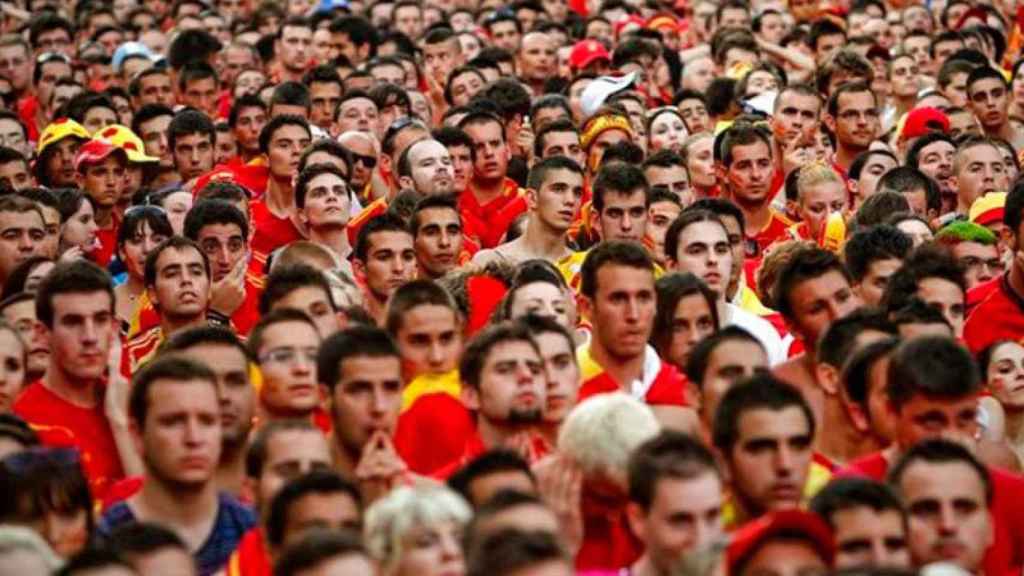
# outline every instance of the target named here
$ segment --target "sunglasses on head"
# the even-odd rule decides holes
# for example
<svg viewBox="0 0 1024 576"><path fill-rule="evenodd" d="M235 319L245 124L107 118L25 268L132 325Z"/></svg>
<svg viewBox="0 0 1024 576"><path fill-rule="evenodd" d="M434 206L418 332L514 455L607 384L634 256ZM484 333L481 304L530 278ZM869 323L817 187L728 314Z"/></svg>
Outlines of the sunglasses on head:
<svg viewBox="0 0 1024 576"><path fill-rule="evenodd" d="M374 156L368 156L359 154L350 150L348 150L352 160L353 164L363 163L364 167L368 169L374 169L377 163L377 158Z"/></svg>
<svg viewBox="0 0 1024 576"><path fill-rule="evenodd" d="M35 446L8 456L0 462L0 466L16 474L23 474L36 467L45 464L53 464L63 467L77 467L80 463L80 455L78 450L73 448L58 448L39 446Z"/></svg>

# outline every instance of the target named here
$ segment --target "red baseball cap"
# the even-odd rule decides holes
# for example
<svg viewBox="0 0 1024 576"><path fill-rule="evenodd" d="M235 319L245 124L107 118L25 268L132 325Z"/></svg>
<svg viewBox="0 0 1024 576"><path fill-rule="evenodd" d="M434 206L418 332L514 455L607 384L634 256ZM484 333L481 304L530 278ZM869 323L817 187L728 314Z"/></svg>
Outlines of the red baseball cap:
<svg viewBox="0 0 1024 576"><path fill-rule="evenodd" d="M123 149L105 140L97 139L91 139L80 147L75 157L74 163L76 171L80 171L86 165L92 165L101 162L114 153L119 153L127 163L127 154Z"/></svg>
<svg viewBox="0 0 1024 576"><path fill-rule="evenodd" d="M924 107L915 109L909 112L903 125L901 136L904 139L917 138L934 131L939 131L943 133L948 133L950 129L950 123L948 118L944 112L932 107Z"/></svg>
<svg viewBox="0 0 1024 576"><path fill-rule="evenodd" d="M588 39L576 43L571 50L569 57L570 68L574 70L582 70L594 62L600 60L604 60L610 63L611 57L606 47L599 41L592 39Z"/></svg>
<svg viewBox="0 0 1024 576"><path fill-rule="evenodd" d="M774 537L785 535L805 536L814 547L821 558L828 566L832 566L835 550L834 537L830 528L817 514L799 509L792 509L768 513L755 520L749 522L733 533L733 537L726 550L726 556L729 576L738 576L739 570L756 552L759 548Z"/></svg>

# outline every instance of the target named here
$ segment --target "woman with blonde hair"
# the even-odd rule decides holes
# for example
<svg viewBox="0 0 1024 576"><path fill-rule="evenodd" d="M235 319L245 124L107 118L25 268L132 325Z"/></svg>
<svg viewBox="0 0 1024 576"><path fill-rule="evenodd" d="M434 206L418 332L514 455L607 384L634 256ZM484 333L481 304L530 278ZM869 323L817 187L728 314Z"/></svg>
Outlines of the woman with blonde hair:
<svg viewBox="0 0 1024 576"><path fill-rule="evenodd" d="M462 530L472 517L471 508L458 494L444 486L423 483L418 485L400 487L369 507L364 518L364 542L370 554L379 562L382 576L414 576L461 575L465 573L465 562L461 542Z"/></svg>

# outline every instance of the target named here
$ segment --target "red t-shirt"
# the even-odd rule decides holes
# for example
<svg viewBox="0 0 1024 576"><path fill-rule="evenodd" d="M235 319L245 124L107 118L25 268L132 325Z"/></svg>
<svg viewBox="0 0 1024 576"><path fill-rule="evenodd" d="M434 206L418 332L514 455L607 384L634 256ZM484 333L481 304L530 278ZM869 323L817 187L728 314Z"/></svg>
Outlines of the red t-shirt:
<svg viewBox="0 0 1024 576"><path fill-rule="evenodd" d="M17 101L17 111L20 118L27 131L28 139L31 142L38 142L40 134L36 121L36 115L40 105L37 94L30 94Z"/></svg>
<svg viewBox="0 0 1024 576"><path fill-rule="evenodd" d="M474 237L482 248L495 248L513 221L521 214L526 211L527 207L522 191L514 181L506 177L501 194L486 204L481 206L470 188L460 195L458 202L463 222L463 227L469 237Z"/></svg>
<svg viewBox="0 0 1024 576"><path fill-rule="evenodd" d="M246 337L250 332L260 318L258 307L260 297L262 290L254 281L251 274L247 274L245 280L245 297L241 305L234 313L231 317L231 323L237 334L242 337Z"/></svg>
<svg viewBox="0 0 1024 576"><path fill-rule="evenodd" d="M752 236L748 235L748 240L751 240L756 246L756 253L751 253L752 245L748 245L747 258L759 258L767 247L777 241L789 238L787 231L794 223L786 217L774 210L770 210L770 219L768 224L761 230Z"/></svg>
<svg viewBox="0 0 1024 576"><path fill-rule="evenodd" d="M1012 290L1005 275L999 281L996 288L986 298L976 305L965 323L963 339L972 353L977 354L996 341L1006 339L1020 341L1024 336L1024 300Z"/></svg>
<svg viewBox="0 0 1024 576"><path fill-rule="evenodd" d="M442 392L436 392L419 397L409 408L403 411L399 417L394 438L395 448L412 472L423 475L427 475L460 458L463 454L466 444L465 439L475 434L474 423L468 411L462 403L450 394Z"/></svg>
<svg viewBox="0 0 1024 576"><path fill-rule="evenodd" d="M100 245L90 256L95 263L105 268L109 265L113 257L116 248L117 236L119 222L115 221L113 227L106 229L100 229L96 232Z"/></svg>
<svg viewBox="0 0 1024 576"><path fill-rule="evenodd" d="M1020 574L1024 563L1024 497L1024 477L998 468L988 467L993 489L993 498L990 508L994 523L995 534L993 543L986 553L984 564L984 571L987 576L1007 576L1011 574ZM885 481L889 468L889 464L879 451L865 456L850 463L838 476L864 476L881 482Z"/></svg>
<svg viewBox="0 0 1024 576"><path fill-rule="evenodd" d="M251 220L255 231L251 243L253 257L250 263L250 269L254 274L262 276L268 256L276 249L303 238L290 219L286 218L279 218L270 212L264 201L260 199L250 203Z"/></svg>
<svg viewBox="0 0 1024 576"><path fill-rule="evenodd" d="M14 413L23 419L35 430L43 444L48 446L77 448L80 452L82 467L89 483L93 500L102 501L110 487L125 475L110 427L105 414L102 399L92 408L82 408L67 401L46 387L40 379L25 388L13 406Z"/></svg>

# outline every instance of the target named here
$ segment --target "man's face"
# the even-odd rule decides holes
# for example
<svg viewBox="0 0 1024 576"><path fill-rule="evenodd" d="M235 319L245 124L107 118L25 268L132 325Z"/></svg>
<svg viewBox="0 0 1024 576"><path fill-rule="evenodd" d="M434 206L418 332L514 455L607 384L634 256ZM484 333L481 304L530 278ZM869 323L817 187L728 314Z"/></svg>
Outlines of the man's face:
<svg viewBox="0 0 1024 576"><path fill-rule="evenodd" d="M579 134L574 131L568 131L564 132L549 132L544 135L544 140L542 152L542 158L546 158L559 155L568 157L574 160L582 167L586 158L585 154L580 145Z"/></svg>
<svg viewBox="0 0 1024 576"><path fill-rule="evenodd" d="M304 26L285 25L282 30L280 39L276 42L276 49L277 61L292 72L302 72L307 68L311 58L313 33L311 28Z"/></svg>
<svg viewBox="0 0 1024 576"><path fill-rule="evenodd" d="M751 145L738 145L733 148L733 156L731 165L724 169L723 177L737 203L746 206L759 206L771 200L770 186L774 168L771 151L766 143L759 140Z"/></svg>
<svg viewBox="0 0 1024 576"><path fill-rule="evenodd" d="M919 154L918 168L941 185L949 187L949 180L953 174L953 167L956 150L954 145L945 141L937 141L923 147Z"/></svg>
<svg viewBox="0 0 1024 576"><path fill-rule="evenodd" d="M968 572L980 572L986 551L994 538L992 520L987 503L984 485L976 470L964 462L950 462L934 463L918 460L911 464L902 475L898 488L907 510L910 551L915 564L919 566L934 562L952 562Z"/></svg>
<svg viewBox="0 0 1024 576"><path fill-rule="evenodd" d="M694 200L694 196L690 185L688 172L684 166L680 165L674 165L666 167L655 166L653 165L646 168L644 172L650 187L663 186L667 188L676 195L683 206L689 206Z"/></svg>
<svg viewBox="0 0 1024 576"><path fill-rule="evenodd" d="M337 57L338 53L333 45L331 41L332 37L330 31L323 28L314 31L312 38L312 52L313 58L317 61L325 62L332 60Z"/></svg>
<svg viewBox="0 0 1024 576"><path fill-rule="evenodd" d="M288 507L282 537L282 547L286 548L298 542L311 530L330 530L334 531L353 530L358 531L361 526L361 514L359 504L348 492L336 491L334 492L310 492L298 498ZM344 566L352 566L351 561L358 561L360 569L351 568L354 572L337 572L341 573L361 573L361 569L369 568L370 564L366 558L356 553L346 558Z"/></svg>
<svg viewBox="0 0 1024 576"><path fill-rule="evenodd" d="M992 132L999 130L1007 121L1007 117L1009 101L1005 82L995 78L987 78L976 81L968 87L968 94L969 106L986 130Z"/></svg>
<svg viewBox="0 0 1024 576"><path fill-rule="evenodd" d="M424 24L422 11L419 6L403 5L395 9L393 13L394 25L395 29L401 32L414 41L420 38L422 34Z"/></svg>
<svg viewBox="0 0 1024 576"><path fill-rule="evenodd" d="M243 236L238 224L208 224L199 231L196 241L209 260L214 282L221 282L246 255L247 241Z"/></svg>
<svg viewBox="0 0 1024 576"><path fill-rule="evenodd" d="M558 233L564 233L569 229L580 207L584 188L583 178L582 174L571 170L560 169L549 171L545 180L536 192L531 192L528 196L528 204L540 222L547 228Z"/></svg>
<svg viewBox="0 0 1024 576"><path fill-rule="evenodd" d="M384 301L400 286L414 279L417 270L415 252L412 236L408 232L390 231L381 231L370 236L366 263L362 263L367 289L377 299Z"/></svg>
<svg viewBox="0 0 1024 576"><path fill-rule="evenodd" d="M57 367L67 378L79 382L98 379L106 374L109 349L116 332L112 298L105 292L98 292L57 294L52 297L53 327L44 330L47 335L48 347Z"/></svg>
<svg viewBox="0 0 1024 576"><path fill-rule="evenodd" d="M449 153L452 159L454 186L456 191L461 192L467 190L474 171L474 164L472 150L466 146L458 145L448 146Z"/></svg>
<svg viewBox="0 0 1024 576"><path fill-rule="evenodd" d="M893 509L875 510L867 506L854 506L836 510L831 517L836 546L835 568L889 567L906 569L911 567L907 539L906 529L901 511Z"/></svg>
<svg viewBox="0 0 1024 576"><path fill-rule="evenodd" d="M402 402L402 377L401 362L398 357L384 356L379 357L357 356L346 359L341 367L339 380L330 396L335 435L340 448L350 454L359 454L374 433L380 431L390 435L394 432Z"/></svg>
<svg viewBox="0 0 1024 576"><path fill-rule="evenodd" d="M880 121L879 114L874 97L870 91L863 92L847 92L840 95L837 102L837 111L834 122L836 137L839 145L853 151L865 151L878 135L880 131Z"/></svg>
<svg viewBox="0 0 1024 576"><path fill-rule="evenodd" d="M369 45L356 45L347 33L336 33L332 35L332 40L340 54L345 56L353 65L357 65L361 63L366 59L369 49Z"/></svg>
<svg viewBox="0 0 1024 576"><path fill-rule="evenodd" d="M931 398L918 393L898 409L890 405L891 412L895 418L895 432L897 445L904 451L922 440L940 438L954 440L969 446L974 446L980 426L977 421L978 409L978 398L973 395L957 399Z"/></svg>
<svg viewBox="0 0 1024 576"><path fill-rule="evenodd" d="M205 314L209 298L210 282L202 256L197 250L188 247L180 249L170 248L160 253L156 263L157 274L154 285L148 287L149 297L161 314L179 320L192 319Z"/></svg>
<svg viewBox="0 0 1024 576"><path fill-rule="evenodd" d="M991 145L975 145L961 151L956 157L956 180L959 205L964 212L976 200L986 193L1007 189L1009 184L1002 156L998 148Z"/></svg>
<svg viewBox="0 0 1024 576"><path fill-rule="evenodd" d="M423 209L418 213L419 225L414 243L417 261L421 270L421 275L430 278L438 278L457 267L463 243L462 225L459 214L454 210L444 207Z"/></svg>
<svg viewBox="0 0 1024 576"><path fill-rule="evenodd" d="M843 317L862 305L859 297L854 293L845 277L838 271L832 270L820 276L803 281L793 287L788 297L794 318L787 320L799 334L809 342L817 342L819 338L836 319Z"/></svg>
<svg viewBox="0 0 1024 576"><path fill-rule="evenodd" d="M406 78L406 71L403 66L391 63L379 64L370 69L371 75L376 85L388 83L399 86L404 86Z"/></svg>
<svg viewBox="0 0 1024 576"><path fill-rule="evenodd" d="M816 63L820 66L827 62L830 57L844 45L845 41L845 34L832 34L821 36L817 39L815 45L815 57Z"/></svg>
<svg viewBox="0 0 1024 576"><path fill-rule="evenodd" d="M104 105L100 106L94 106L88 109L84 114L82 125L90 134L94 134L103 128L118 123L119 119L115 110Z"/></svg>
<svg viewBox="0 0 1024 576"><path fill-rule="evenodd" d="M320 342L320 334L310 323L294 321L274 323L264 331L260 349L256 351L263 382L260 392L260 404L271 414L278 416L297 417L307 416L319 405L320 397L316 377L316 357Z"/></svg>
<svg viewBox="0 0 1024 576"><path fill-rule="evenodd" d="M670 267L675 271L692 273L705 282L711 290L723 297L730 281L732 266L732 253L726 231L720 223L709 221L694 222L681 231L675 254L669 255Z"/></svg>
<svg viewBox="0 0 1024 576"><path fill-rule="evenodd" d="M480 375L478 387L463 386L462 393L464 402L469 409L477 411L480 418L490 422L504 424L522 424L540 422L546 402L546 380L543 362L536 349L530 342L511 340L495 344L486 355Z"/></svg>
<svg viewBox="0 0 1024 576"><path fill-rule="evenodd" d="M62 60L53 60L42 65L41 74L39 80L36 84L36 89L40 102L48 102L54 86L58 80L73 78L72 71L70 64Z"/></svg>
<svg viewBox="0 0 1024 576"><path fill-rule="evenodd" d="M302 151L308 146L311 140L310 133L303 126L295 125L281 125L272 135L269 141L268 154L268 163L272 176L278 179L291 181L293 175L297 172Z"/></svg>
<svg viewBox="0 0 1024 576"><path fill-rule="evenodd" d="M312 230L342 229L347 225L350 218L350 201L351 193L347 183L338 175L330 173L323 173L311 179L307 185L304 205L299 211L299 218ZM314 161L308 164L313 165Z"/></svg>
<svg viewBox="0 0 1024 576"><path fill-rule="evenodd" d="M148 475L166 485L198 489L212 480L219 462L222 446L222 432L219 405L215 385L202 379L182 380L163 379L156 381L149 391L147 400L148 410L145 422L135 422L137 438Z"/></svg>
<svg viewBox="0 0 1024 576"><path fill-rule="evenodd" d="M143 141L145 151L147 155L159 157L161 168L173 168L175 160L169 152L169 148L167 136L167 130L172 119L170 115L156 117L140 124L140 137Z"/></svg>
<svg viewBox="0 0 1024 576"><path fill-rule="evenodd" d="M212 118L217 118L217 112L219 92L219 87L216 78L203 78L188 82L182 95L181 99L183 104L197 109L203 112Z"/></svg>
<svg viewBox="0 0 1024 576"><path fill-rule="evenodd" d="M889 76L893 96L905 99L915 98L919 88L919 77L920 71L917 63L913 57L908 55L897 58L893 61L891 65Z"/></svg>
<svg viewBox="0 0 1024 576"><path fill-rule="evenodd" d="M8 80L15 92L19 94L24 91L30 89L32 81L33 62L26 48L19 44L0 47L0 76Z"/></svg>
<svg viewBox="0 0 1024 576"><path fill-rule="evenodd" d="M547 379L546 400L544 411L544 421L556 424L562 422L569 412L576 404L580 382L580 370L576 361L574 343L570 341L562 334L555 332L545 332L533 335L541 352Z"/></svg>
<svg viewBox="0 0 1024 576"><path fill-rule="evenodd" d="M8 187L16 192L33 186L33 180L29 172L26 162L21 160L15 160L0 165L0 188Z"/></svg>
<svg viewBox="0 0 1024 576"><path fill-rule="evenodd" d="M280 430L272 435L266 445L266 456L263 466L255 480L254 499L261 516L266 517L273 498L285 484L294 479L317 470L330 470L332 466L331 450L326 437L317 429Z"/></svg>
<svg viewBox="0 0 1024 576"><path fill-rule="evenodd" d="M660 265L666 265L667 255L664 251L664 243L667 230L681 211L679 204L667 201L660 201L651 203L648 211L647 238L654 244L654 254Z"/></svg>
<svg viewBox="0 0 1024 576"><path fill-rule="evenodd" d="M805 412L799 406L790 406L779 410L760 408L745 411L739 416L737 440L727 456L727 466L732 489L744 506L749 514L755 515L768 511L799 507L812 456L812 434Z"/></svg>
<svg viewBox="0 0 1024 576"><path fill-rule="evenodd" d="M503 125L493 122L482 122L467 125L464 129L474 143L475 150L474 171L474 178L484 182L492 182L501 180L506 176L509 158L509 150L505 141Z"/></svg>
<svg viewBox="0 0 1024 576"><path fill-rule="evenodd" d="M112 208L123 195L125 184L126 159L118 154L112 154L98 163L86 165L78 172L77 177L81 187L93 200L96 204L98 209Z"/></svg>
<svg viewBox="0 0 1024 576"><path fill-rule="evenodd" d="M235 80L242 71L248 69L257 68L257 63L251 50L243 48L233 47L229 47L223 52L220 70L223 82L227 85L233 85Z"/></svg>
<svg viewBox="0 0 1024 576"><path fill-rule="evenodd" d="M457 367L462 348L461 328L455 311L446 306L425 304L411 308L402 316L401 324L395 335L402 359L404 381L408 382L418 376L425 374L437 375L447 373Z"/></svg>
<svg viewBox="0 0 1024 576"><path fill-rule="evenodd" d="M302 286L291 291L279 299L271 309L275 310L281 308L291 308L305 312L314 323L321 338L325 339L340 330L342 326L331 299L331 295L319 286Z"/></svg>
<svg viewBox="0 0 1024 576"><path fill-rule="evenodd" d="M521 38L521 35L513 22L509 21L496 22L491 27L491 38L495 45L514 54L518 50Z"/></svg>
<svg viewBox="0 0 1024 576"><path fill-rule="evenodd" d="M952 247L953 255L965 270L965 276L968 290L980 284L991 280L1003 274L1005 266L1004 262L1000 257L997 244L987 245L976 242L964 241Z"/></svg>
<svg viewBox="0 0 1024 576"><path fill-rule="evenodd" d="M718 539L724 534L721 517L721 511L724 499L722 481L715 472L708 470L688 479L666 476L656 481L653 497L648 510L643 510L635 505L630 505L630 522L635 532L644 544L648 557L658 572L669 573L687 553L702 549Z"/></svg>
<svg viewBox="0 0 1024 576"><path fill-rule="evenodd" d="M17 150L27 159L33 158L33 150L28 140L27 140L25 131L20 122L9 118L0 119L0 145Z"/></svg>
<svg viewBox="0 0 1024 576"><path fill-rule="evenodd" d="M863 279L853 288L865 306L876 306L880 304L889 279L902 264L901 260L897 258L885 258L871 262Z"/></svg>
<svg viewBox="0 0 1024 576"><path fill-rule="evenodd" d="M597 271L597 289L593 298L584 299L594 321L594 336L603 347L618 358L635 358L643 354L653 326L656 304L653 271L644 269L618 265L605 265Z"/></svg>
<svg viewBox="0 0 1024 576"><path fill-rule="evenodd" d="M461 64L463 59L460 45L456 37L444 42L433 44L423 44L423 61L426 73L443 85L446 81L452 70ZM470 76L479 80L478 76L471 74L467 76Z"/></svg>
<svg viewBox="0 0 1024 576"><path fill-rule="evenodd" d="M17 266L33 256L42 255L46 244L47 235L44 222L38 211L32 210L25 212L16 212L10 211L0 212L0 278L6 279Z"/></svg>
<svg viewBox="0 0 1024 576"><path fill-rule="evenodd" d="M233 132L217 130L216 135L215 158L215 164L225 164L238 155L238 146ZM133 189L137 189L141 184L141 178L142 176L141 169L135 171L139 176L139 185Z"/></svg>
<svg viewBox="0 0 1024 576"><path fill-rule="evenodd" d="M872 154L867 161L864 166L857 181L857 194L858 202L862 202L868 197L874 194L877 188L878 181L887 172L897 167L896 160L888 155L882 154Z"/></svg>
<svg viewBox="0 0 1024 576"><path fill-rule="evenodd" d="M351 131L358 131L370 134L374 134L374 128L378 125L379 117L377 108L373 101L367 98L352 98L341 103L338 118L338 128L340 133Z"/></svg>
<svg viewBox="0 0 1024 576"><path fill-rule="evenodd" d="M451 156L446 147L439 142L431 140L414 143L409 151L408 158L411 170L412 188L423 196L442 195L449 195L456 191Z"/></svg>
<svg viewBox="0 0 1024 576"><path fill-rule="evenodd" d="M244 445L252 428L255 408L254 390L249 380L249 366L247 357L240 349L232 345L216 343L201 343L182 351L180 355L204 364L216 374L217 390L220 406L220 418L224 445L235 447L240 447Z"/></svg>
<svg viewBox="0 0 1024 576"><path fill-rule="evenodd" d="M528 33L523 39L519 54L519 76L529 82L540 82L552 76L555 71L556 57L556 48L552 39L546 33Z"/></svg>
<svg viewBox="0 0 1024 576"><path fill-rule="evenodd" d="M965 317L965 294L959 285L947 279L935 277L929 277L919 281L916 295L929 305L938 309L952 326L955 334L958 338L962 336Z"/></svg>
<svg viewBox="0 0 1024 576"><path fill-rule="evenodd" d="M195 178L212 169L214 160L214 143L208 134L202 133L192 133L177 137L173 152L174 164L182 180L186 182Z"/></svg>
<svg viewBox="0 0 1024 576"><path fill-rule="evenodd" d="M609 191L605 197L605 204L602 210L594 215L594 227L605 241L619 240L640 243L646 233L647 210L646 195L644 189L637 189L623 194L616 191Z"/></svg>
<svg viewBox="0 0 1024 576"><path fill-rule="evenodd" d="M776 107L776 113L773 118L773 128L776 138L784 142L789 142L801 138L810 138L817 128L820 108L820 100L816 96L799 93L791 90L783 92Z"/></svg>
<svg viewBox="0 0 1024 576"><path fill-rule="evenodd" d="M451 81L451 94L453 105L458 106L466 105L483 88L486 83L481 74L473 71L466 71L455 76Z"/></svg>
<svg viewBox="0 0 1024 576"><path fill-rule="evenodd" d="M39 34L34 48L36 52L36 56L48 52L59 52L71 58L75 56L75 49L70 35L67 30L60 28L56 28Z"/></svg>
<svg viewBox="0 0 1024 576"><path fill-rule="evenodd" d="M3 319L17 330L28 349L26 357L25 374L26 382L30 382L43 376L47 369L50 358L49 342L36 327L36 317L34 300L30 299L14 304L8 305L3 311Z"/></svg>
<svg viewBox="0 0 1024 576"><path fill-rule="evenodd" d="M964 107L977 114L970 102L967 91L967 83L968 73L964 72L951 74L949 84L942 90L943 94L947 97L953 106Z"/></svg>
<svg viewBox="0 0 1024 576"><path fill-rule="evenodd" d="M311 122L322 128L327 129L333 126L335 113L341 100L342 92L342 86L335 82L315 82L310 85L311 110L310 117Z"/></svg>

